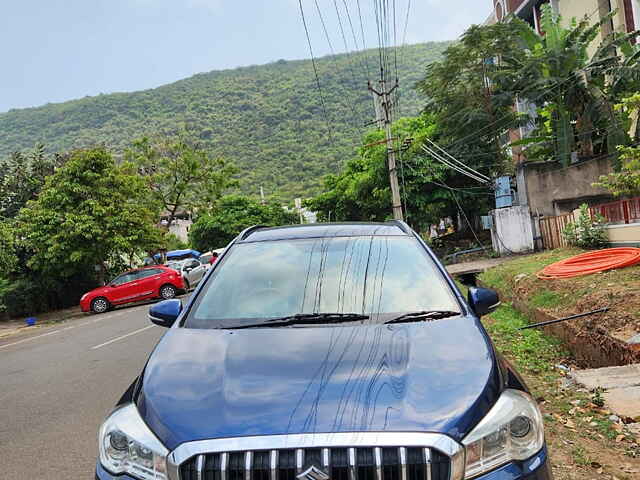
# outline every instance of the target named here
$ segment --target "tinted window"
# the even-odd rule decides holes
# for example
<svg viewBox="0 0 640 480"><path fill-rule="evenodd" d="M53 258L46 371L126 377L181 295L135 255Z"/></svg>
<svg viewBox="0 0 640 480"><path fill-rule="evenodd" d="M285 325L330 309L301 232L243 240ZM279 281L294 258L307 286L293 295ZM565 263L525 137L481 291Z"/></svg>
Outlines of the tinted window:
<svg viewBox="0 0 640 480"><path fill-rule="evenodd" d="M111 283L115 285L121 285L125 283L131 282L137 279L137 277L136 272L126 272L117 277Z"/></svg>
<svg viewBox="0 0 640 480"><path fill-rule="evenodd" d="M460 310L448 284L422 247L415 239L407 237L348 237L248 243L235 245L197 299L185 325L199 327L213 327L264 318L271 318L303 313L318 313L329 312L379 314L424 310Z"/></svg>
<svg viewBox="0 0 640 480"><path fill-rule="evenodd" d="M156 269L144 269L146 270L141 270L139 273L139 278L147 278L162 273L162 270Z"/></svg>

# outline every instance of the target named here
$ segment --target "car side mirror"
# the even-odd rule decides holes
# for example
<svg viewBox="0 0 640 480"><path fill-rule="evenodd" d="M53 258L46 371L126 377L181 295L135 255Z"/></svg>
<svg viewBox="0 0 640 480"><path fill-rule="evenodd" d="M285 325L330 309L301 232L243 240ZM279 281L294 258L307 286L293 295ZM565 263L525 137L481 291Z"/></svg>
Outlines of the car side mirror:
<svg viewBox="0 0 640 480"><path fill-rule="evenodd" d="M111 283L107 285L112 288L115 288L119 285Z"/></svg>
<svg viewBox="0 0 640 480"><path fill-rule="evenodd" d="M471 307L478 317L480 317L495 311L500 305L499 297L497 292L491 289L472 287L470 287L468 293L468 302Z"/></svg>
<svg viewBox="0 0 640 480"><path fill-rule="evenodd" d="M173 299L160 302L152 306L149 310L148 318L153 323L159 326L168 328L172 326L180 314L183 308L181 300L177 299Z"/></svg>

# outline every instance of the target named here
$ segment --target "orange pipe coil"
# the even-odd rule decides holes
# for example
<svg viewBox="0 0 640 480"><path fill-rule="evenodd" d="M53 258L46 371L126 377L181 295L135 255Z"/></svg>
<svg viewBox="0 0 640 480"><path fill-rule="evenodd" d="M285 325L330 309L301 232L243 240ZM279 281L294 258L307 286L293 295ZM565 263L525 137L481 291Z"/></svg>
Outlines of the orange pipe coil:
<svg viewBox="0 0 640 480"><path fill-rule="evenodd" d="M622 247L620 248L613 248L584 253L549 265L537 273L537 277L541 279L568 278L591 274L609 270L622 268L640 263L640 248Z"/></svg>

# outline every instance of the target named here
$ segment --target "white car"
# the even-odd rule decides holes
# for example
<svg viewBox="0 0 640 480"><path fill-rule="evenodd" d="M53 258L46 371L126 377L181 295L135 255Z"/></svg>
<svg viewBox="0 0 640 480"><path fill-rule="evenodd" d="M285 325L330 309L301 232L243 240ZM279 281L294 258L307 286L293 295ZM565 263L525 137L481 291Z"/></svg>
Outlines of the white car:
<svg viewBox="0 0 640 480"><path fill-rule="evenodd" d="M167 266L175 270L180 272L184 280L186 290L188 291L196 286L200 282L207 270L206 266L200 263L197 259L190 258L182 260L170 262L168 262Z"/></svg>

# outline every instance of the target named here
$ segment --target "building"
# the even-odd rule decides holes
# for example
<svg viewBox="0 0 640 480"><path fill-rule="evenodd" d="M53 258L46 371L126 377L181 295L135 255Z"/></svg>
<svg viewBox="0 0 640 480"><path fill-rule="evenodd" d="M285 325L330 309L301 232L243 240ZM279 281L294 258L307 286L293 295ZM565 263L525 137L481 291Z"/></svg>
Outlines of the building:
<svg viewBox="0 0 640 480"><path fill-rule="evenodd" d="M611 160L606 157L586 159L578 159L577 154L572 155L571 164L562 166L549 162L530 162L526 157L526 151L519 147L513 147L512 152L517 174L515 180L517 194L514 206L492 210L492 241L495 249L501 253L530 250L541 236L540 218L570 213L582 203L594 204L606 202L612 198L609 192L593 185L603 175L610 173L612 169ZM599 38L591 44L591 54L595 52L602 40L613 32L625 33L640 30L640 0L487 0L492 6L492 11L485 24L493 24L517 16L528 23L540 35L544 35L541 20L542 7L548 3L566 25L587 17L592 25L615 12L612 18L603 27ZM528 136L532 128L525 126L505 133L505 145ZM518 101L514 107L518 112L535 115L536 105Z"/></svg>
<svg viewBox="0 0 640 480"><path fill-rule="evenodd" d="M490 0L493 4L493 9L486 23L490 24L503 20L513 14L528 22L541 35L542 31L540 24L541 5L550 3L552 7L566 22L571 22L572 18L581 19L587 16L593 24L613 11L617 11L611 22L606 25L601 34L601 40L613 31L622 32L630 32L640 29L640 0ZM598 42L594 42L593 50L594 52Z"/></svg>

